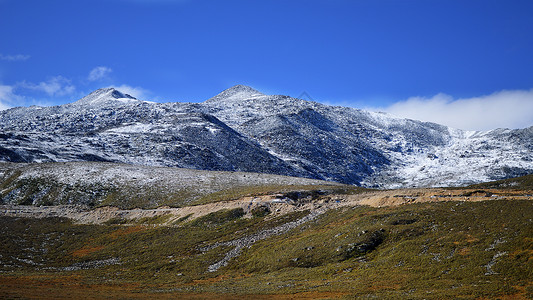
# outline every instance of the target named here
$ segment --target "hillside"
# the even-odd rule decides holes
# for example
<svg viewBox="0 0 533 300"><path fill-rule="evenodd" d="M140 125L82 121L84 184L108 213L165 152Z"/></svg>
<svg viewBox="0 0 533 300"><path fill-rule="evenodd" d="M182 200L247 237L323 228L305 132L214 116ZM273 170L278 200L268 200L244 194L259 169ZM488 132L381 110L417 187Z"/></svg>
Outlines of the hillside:
<svg viewBox="0 0 533 300"><path fill-rule="evenodd" d="M336 191L345 189L352 190L357 188L334 183L310 179L255 173L211 171L207 171L162 167L151 167L99 162L70 162L68 163L0 163L0 204L45 206L56 205L80 205L89 208L112 206L125 209L140 208L154 208L162 206L179 207L226 200L233 200L249 195L257 195L274 191L311 190Z"/></svg>
<svg viewBox="0 0 533 300"><path fill-rule="evenodd" d="M501 180L491 182L475 184L470 186L472 188L500 189L515 190L533 190L533 173L532 175L528 175L520 177Z"/></svg>
<svg viewBox="0 0 533 300"><path fill-rule="evenodd" d="M133 298L264 299L321 298L344 299L375 297L383 299L411 298L422 299L462 298L469 299L506 297L524 299L533 297L533 223L533 199L529 176L505 181L512 189L503 188L499 182L461 188L373 190L315 180L256 173L205 171L162 167L150 167L100 162L72 162L68 163L0 163L0 189L4 206L0 204L0 298Z"/></svg>
<svg viewBox="0 0 533 300"><path fill-rule="evenodd" d="M465 196L465 190L423 190L378 191L349 195L330 194L280 203L272 197L246 213L245 209L252 198L242 202L232 201L218 207L207 204L197 208L210 209L207 214L175 216L170 212L141 215L139 210L127 211L138 215L128 215L122 210L104 222L79 224L70 219L57 217L25 218L24 207L18 206L15 218L5 214L9 209L2 208L0 232L3 241L0 247L0 298L120 298L265 299L348 299L357 298L464 299L497 298L525 299L533 297L533 223L533 202L522 194L492 198L484 194ZM277 204L295 208L278 213ZM376 207L361 205L364 199ZM232 208L228 203L238 204Z"/></svg>
<svg viewBox="0 0 533 300"><path fill-rule="evenodd" d="M247 86L237 85L201 103L157 103L138 100L115 89L100 89L73 103L59 106L15 108L0 112L0 160L8 162L55 162L94 161L115 162L143 166L174 167L205 170L250 172L302 177L379 188L459 186L524 175L532 173L533 128L516 130L500 129L484 132L467 132L436 124L397 118L388 114L371 112L352 108L331 106L280 95L266 95Z"/></svg>

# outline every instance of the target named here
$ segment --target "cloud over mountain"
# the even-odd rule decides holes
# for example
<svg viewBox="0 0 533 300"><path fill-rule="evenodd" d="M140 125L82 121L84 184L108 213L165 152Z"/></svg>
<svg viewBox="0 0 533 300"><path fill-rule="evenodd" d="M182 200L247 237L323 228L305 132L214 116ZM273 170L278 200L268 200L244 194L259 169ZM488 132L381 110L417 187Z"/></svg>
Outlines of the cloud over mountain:
<svg viewBox="0 0 533 300"><path fill-rule="evenodd" d="M525 128L533 125L533 89L528 90L506 90L483 96L468 98L455 98L449 95L443 94L438 94L430 98L420 97L412 97L406 100L398 102L384 109L385 111L398 116L417 120L433 122L446 125L452 127L467 130L488 130L496 128Z"/></svg>
<svg viewBox="0 0 533 300"><path fill-rule="evenodd" d="M71 80L66 78L62 76L54 76L45 81L36 84L32 83L24 82L20 84L21 87L26 88L32 90L40 91L45 93L49 96L62 96L72 94L77 88L72 84Z"/></svg>
<svg viewBox="0 0 533 300"><path fill-rule="evenodd" d="M10 108L13 104L17 104L15 102L20 99L20 96L15 95L13 91L13 87L8 85L1 85L0 83L0 110L4 110Z"/></svg>
<svg viewBox="0 0 533 300"><path fill-rule="evenodd" d="M104 66L99 66L94 68L89 72L88 79L90 81L97 81L106 78L112 71L112 69Z"/></svg>

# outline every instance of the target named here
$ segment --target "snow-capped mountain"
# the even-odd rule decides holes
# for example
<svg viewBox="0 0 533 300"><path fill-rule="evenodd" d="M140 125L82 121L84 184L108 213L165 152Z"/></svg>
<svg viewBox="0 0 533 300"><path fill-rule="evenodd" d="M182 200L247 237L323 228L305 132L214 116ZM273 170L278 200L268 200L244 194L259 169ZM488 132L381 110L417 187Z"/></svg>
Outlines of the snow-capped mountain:
<svg viewBox="0 0 533 300"><path fill-rule="evenodd" d="M328 180L373 187L437 186L458 185L533 173L533 127L517 130L501 129L485 132L463 131L436 124L398 118L387 114L322 104L279 95L266 95L250 87L237 85L201 103L156 103L139 100L112 88L98 90L73 103L59 106L15 108L0 112L0 160L15 162L90 161L108 161L151 166L168 166L208 170L260 172Z"/></svg>

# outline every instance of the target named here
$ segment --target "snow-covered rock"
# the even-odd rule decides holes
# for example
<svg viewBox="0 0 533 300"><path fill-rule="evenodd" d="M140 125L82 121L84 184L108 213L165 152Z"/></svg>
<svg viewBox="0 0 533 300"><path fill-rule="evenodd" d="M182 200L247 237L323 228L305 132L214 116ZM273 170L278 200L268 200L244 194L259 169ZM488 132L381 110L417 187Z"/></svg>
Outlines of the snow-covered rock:
<svg viewBox="0 0 533 300"><path fill-rule="evenodd" d="M15 108L0 112L0 161L24 162L107 161L149 166L168 166L207 170L258 172L320 179L380 188L420 186L453 186L533 173L533 127L519 130L499 129L486 132L468 132L432 123L398 118L387 114L322 104L279 95L266 95L250 87L239 85L226 90L202 103L155 103L138 100L113 88L100 89L73 103L59 106Z"/></svg>

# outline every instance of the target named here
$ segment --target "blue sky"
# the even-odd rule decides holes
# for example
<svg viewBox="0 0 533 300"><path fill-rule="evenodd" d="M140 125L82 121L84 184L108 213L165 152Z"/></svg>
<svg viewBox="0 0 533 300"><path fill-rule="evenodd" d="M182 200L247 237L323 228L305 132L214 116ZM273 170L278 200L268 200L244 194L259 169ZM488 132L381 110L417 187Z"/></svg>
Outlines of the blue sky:
<svg viewBox="0 0 533 300"><path fill-rule="evenodd" d="M246 84L268 94L283 94L296 97L305 92L317 101L329 104L384 110L402 116L433 121L465 129L520 128L533 125L533 1L377 0L284 0L246 1L226 0L0 0L0 108L27 105L56 105L75 101L97 88L115 86L144 100L161 101L202 101L235 84ZM521 108L509 111L509 105Z"/></svg>

